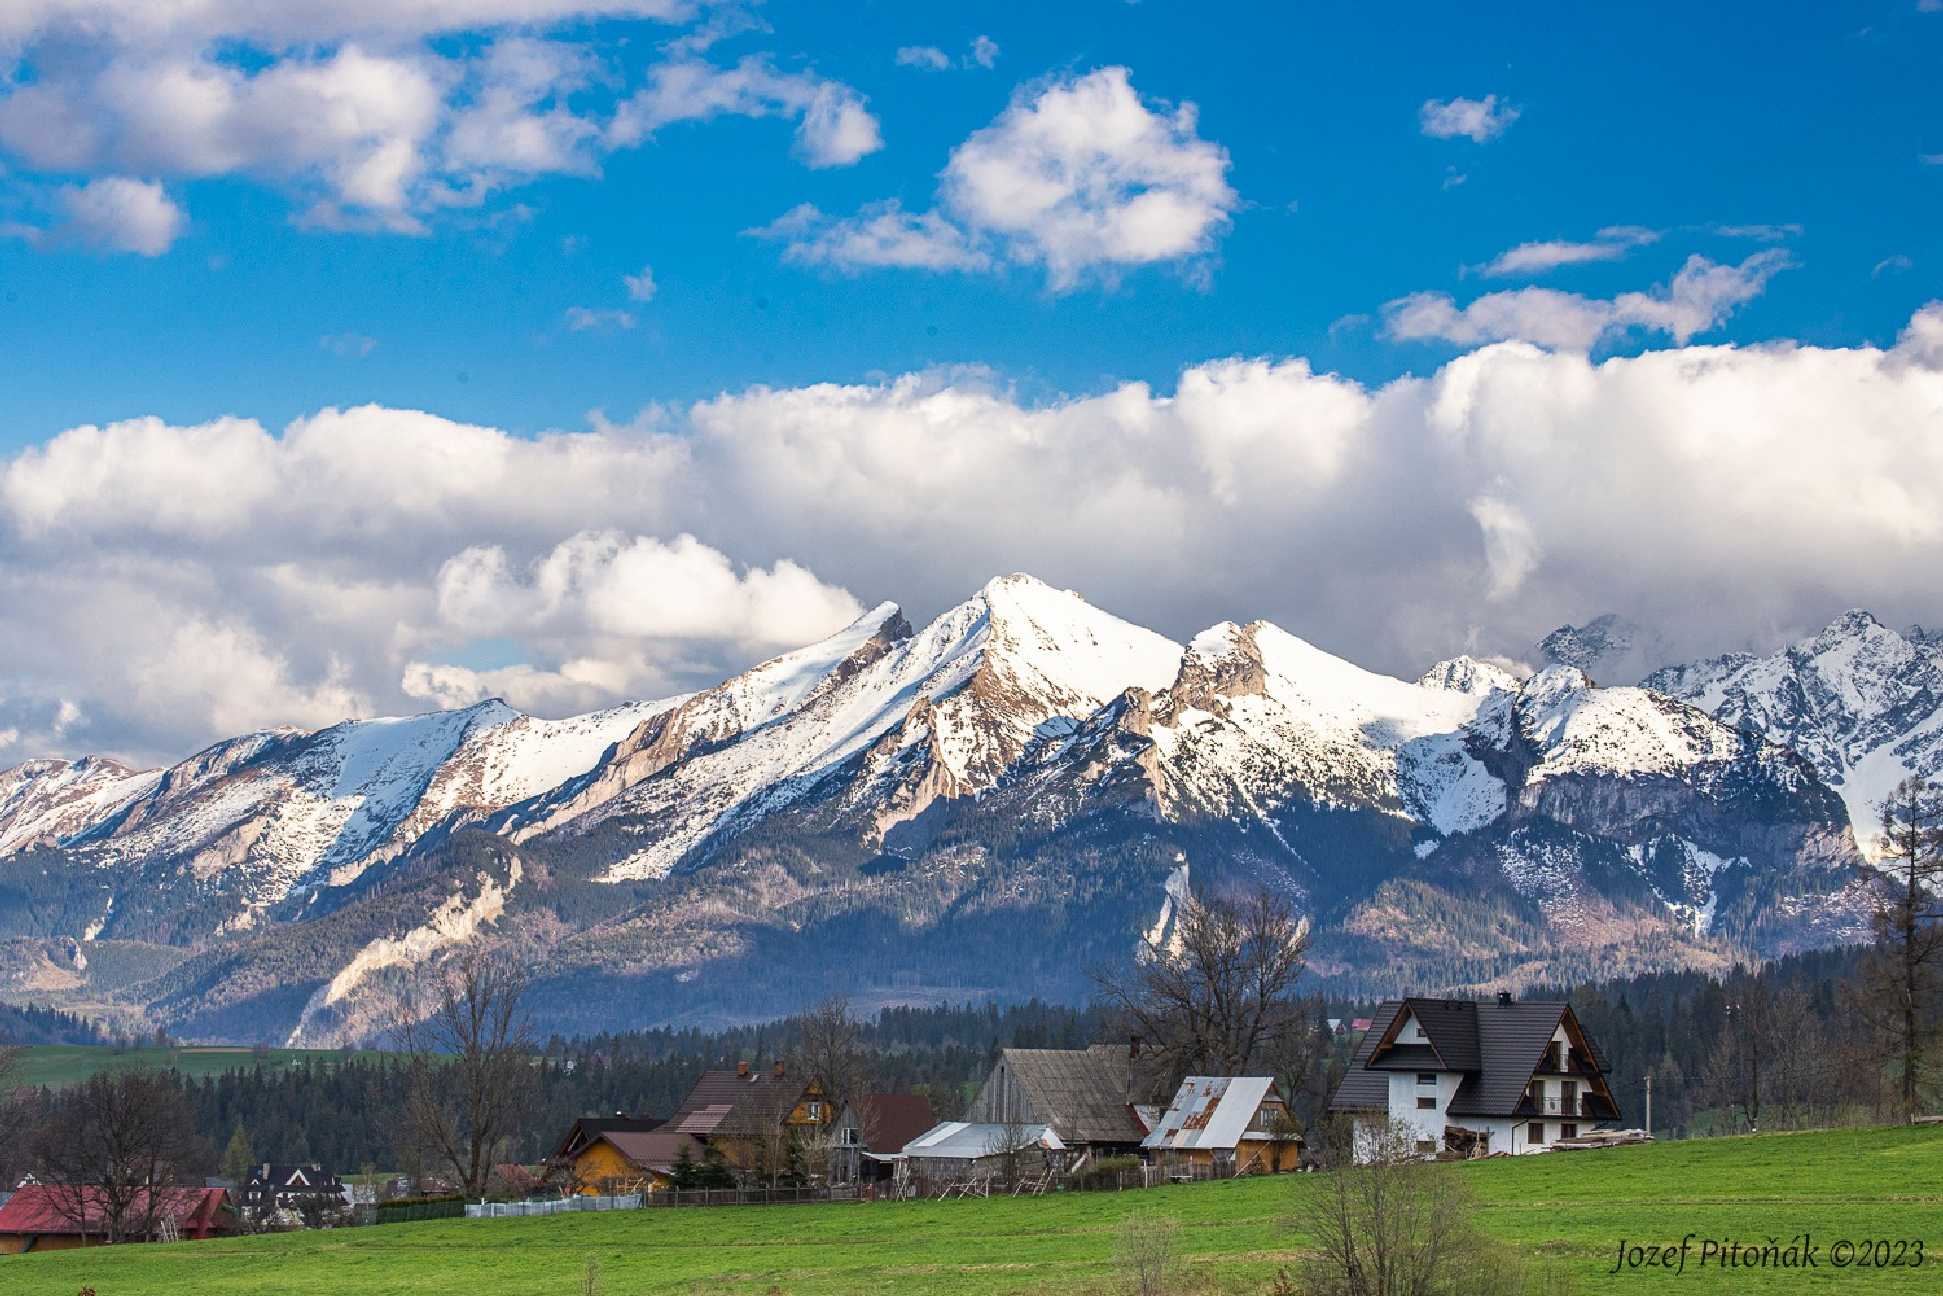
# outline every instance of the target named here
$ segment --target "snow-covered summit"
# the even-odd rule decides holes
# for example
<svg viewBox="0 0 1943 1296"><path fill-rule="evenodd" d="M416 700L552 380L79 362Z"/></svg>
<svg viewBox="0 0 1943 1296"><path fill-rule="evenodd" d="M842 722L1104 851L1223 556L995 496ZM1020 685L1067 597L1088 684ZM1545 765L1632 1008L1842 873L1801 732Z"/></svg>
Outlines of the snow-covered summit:
<svg viewBox="0 0 1943 1296"><path fill-rule="evenodd" d="M1445 689L1465 693L1488 694L1493 691L1516 692L1521 684L1520 678L1505 667L1467 655L1460 655L1436 663L1417 678L1416 683L1421 686Z"/></svg>
<svg viewBox="0 0 1943 1296"><path fill-rule="evenodd" d="M1692 703L1730 725L1755 731L1798 752L1843 797L1858 837L1866 843L1877 835L1878 805L1897 781L1912 774L1931 779L1943 774L1943 651L1930 637L1901 635L1864 610L1845 612L1816 633L1765 657L1740 652L1653 673L1646 686Z"/></svg>

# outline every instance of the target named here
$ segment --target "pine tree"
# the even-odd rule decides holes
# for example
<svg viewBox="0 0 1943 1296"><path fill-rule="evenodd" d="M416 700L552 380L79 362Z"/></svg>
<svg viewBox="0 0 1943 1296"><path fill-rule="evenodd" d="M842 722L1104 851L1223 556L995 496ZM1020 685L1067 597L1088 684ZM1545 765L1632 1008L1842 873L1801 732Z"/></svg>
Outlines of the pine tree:
<svg viewBox="0 0 1943 1296"><path fill-rule="evenodd" d="M1936 1041L1943 998L1943 909L1932 889L1943 879L1943 789L1910 777L1900 782L1882 807L1882 828L1889 851L1879 866L1888 891L1876 915L1876 943L1864 963L1856 1007L1885 1045L1899 1083L1899 1102L1906 1121L1916 1116L1933 1063L1929 1055Z"/></svg>
<svg viewBox="0 0 1943 1296"><path fill-rule="evenodd" d="M248 1180L250 1173L256 1162L247 1133L240 1121L234 1127L226 1147L221 1164L222 1173L224 1177L240 1185Z"/></svg>

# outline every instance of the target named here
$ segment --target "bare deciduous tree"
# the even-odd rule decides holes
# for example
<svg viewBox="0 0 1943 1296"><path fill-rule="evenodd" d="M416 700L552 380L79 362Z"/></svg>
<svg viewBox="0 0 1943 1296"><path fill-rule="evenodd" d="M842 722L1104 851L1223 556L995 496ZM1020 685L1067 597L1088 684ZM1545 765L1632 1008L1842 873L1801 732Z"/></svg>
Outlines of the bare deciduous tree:
<svg viewBox="0 0 1943 1296"><path fill-rule="evenodd" d="M1180 1223L1174 1217L1152 1210L1141 1210L1129 1215L1119 1228L1114 1253L1115 1262L1122 1276L1122 1288L1130 1296L1171 1296L1180 1290L1181 1270L1179 1255Z"/></svg>
<svg viewBox="0 0 1943 1296"><path fill-rule="evenodd" d="M1189 1074L1239 1075L1269 1062L1306 1024L1293 990L1306 964L1307 930L1286 901L1265 891L1243 898L1189 896L1181 907L1171 940L1145 945L1130 978L1097 971L1093 977L1107 1002L1119 1011L1150 1052L1170 1069L1172 1083Z"/></svg>
<svg viewBox="0 0 1943 1296"><path fill-rule="evenodd" d="M797 1043L790 1056L789 1071L820 1084L832 1121L805 1129L801 1138L803 1155L811 1167L820 1171L830 1166L837 1157L854 1155L849 1149L838 1149L835 1117L848 1108L856 1122L859 1146L869 1147L877 1133L881 1117L868 1100L875 1058L859 1023L852 1017L848 999L840 994L822 1000L799 1019Z"/></svg>
<svg viewBox="0 0 1943 1296"><path fill-rule="evenodd" d="M1863 962L1852 1004L1885 1046L1896 1073L1902 1117L1907 1121L1917 1114L1936 1064L1931 1056L1938 1037L1943 964L1943 908L1933 890L1943 878L1943 789L1912 778L1900 782L1882 806L1882 829L1890 850L1880 866L1890 893L1876 912L1876 943Z"/></svg>
<svg viewBox="0 0 1943 1296"><path fill-rule="evenodd" d="M1831 1081L1820 1066L1824 1053L1817 1043L1818 1025L1809 1000L1803 991L1738 971L1725 985L1727 1019L1701 1075L1701 1092L1710 1103L1736 1112L1752 1132L1764 1125L1788 1127L1817 1102Z"/></svg>
<svg viewBox="0 0 1943 1296"><path fill-rule="evenodd" d="M153 1238L176 1184L190 1181L208 1152L194 1133L194 1115L178 1087L166 1076L144 1068L101 1072L62 1092L35 1131L33 1154L36 1172L56 1210L85 1236L96 1231L109 1242Z"/></svg>
<svg viewBox="0 0 1943 1296"><path fill-rule="evenodd" d="M1517 1258L1484 1236L1475 1224L1476 1201L1459 1168L1427 1162L1416 1155L1411 1131L1393 1124L1354 1135L1339 1126L1330 1142L1341 1158L1319 1189L1306 1195L1299 1221L1316 1250L1302 1271L1303 1291L1311 1296L1509 1296L1529 1290L1531 1276ZM1346 1154L1354 1143L1362 1163L1352 1163Z"/></svg>
<svg viewBox="0 0 1943 1296"><path fill-rule="evenodd" d="M531 1107L536 1085L532 1028L522 1006L528 985L523 971L477 944L400 997L393 1036L407 1057L403 1136L437 1168L448 1173L466 1195L484 1195L501 1144L513 1136Z"/></svg>

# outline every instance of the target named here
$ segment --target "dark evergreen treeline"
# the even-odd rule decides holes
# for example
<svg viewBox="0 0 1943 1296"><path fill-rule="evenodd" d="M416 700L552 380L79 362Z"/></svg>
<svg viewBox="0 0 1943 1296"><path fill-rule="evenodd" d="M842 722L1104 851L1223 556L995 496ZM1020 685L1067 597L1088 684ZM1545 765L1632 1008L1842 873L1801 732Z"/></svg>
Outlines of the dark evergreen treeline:
<svg viewBox="0 0 1943 1296"><path fill-rule="evenodd" d="M0 1042L12 1045L96 1045L110 1042L108 1035L93 1021L55 1009L31 1005L18 1007L0 1002Z"/></svg>
<svg viewBox="0 0 1943 1296"><path fill-rule="evenodd" d="M1715 1061L1732 1027L1727 1006L1762 989L1795 991L1810 1017L1798 1028L1815 1033L1803 1046L1830 1054L1831 1064L1854 1068L1856 1055L1842 1049L1857 1033L1846 1019L1840 987L1854 976L1859 949L1801 954L1720 980L1698 972L1650 973L1559 990L1533 990L1526 998L1568 998L1605 1055L1625 1125L1643 1124L1645 1074L1654 1074L1654 1126L1662 1137L1727 1128ZM341 1172L395 1166L405 1069L396 1058L347 1052L290 1065L258 1064L213 1078L175 1077L195 1114L197 1132L215 1148L226 1147L240 1127L253 1158L285 1162L317 1161ZM722 1030L660 1028L549 1041L540 1052L536 1106L507 1157L524 1161L541 1160L575 1116L604 1113L667 1115L676 1108L701 1070L748 1061L759 1068L790 1057L799 1039L794 1019ZM1118 1036L1103 1010L1031 1002L1006 1006L887 1008L862 1028L878 1089L924 1093L943 1120L960 1114L1002 1047L1077 1047ZM1299 1117L1316 1121L1347 1060L1349 1041L1345 1035L1317 1051L1303 1076L1285 1075ZM87 1023L46 1009L0 1009L0 1036L17 1040L84 1033ZM1308 1003L1316 1018L1368 1016L1374 1003L1317 998Z"/></svg>

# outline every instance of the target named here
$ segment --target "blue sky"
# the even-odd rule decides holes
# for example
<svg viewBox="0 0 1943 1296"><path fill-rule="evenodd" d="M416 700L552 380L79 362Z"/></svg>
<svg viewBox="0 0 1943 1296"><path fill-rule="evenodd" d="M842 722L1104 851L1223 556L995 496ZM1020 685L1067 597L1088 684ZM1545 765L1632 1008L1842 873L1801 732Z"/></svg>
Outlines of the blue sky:
<svg viewBox="0 0 1943 1296"><path fill-rule="evenodd" d="M1892 340L1943 266L1943 168L1918 160L1943 149L1938 83L1943 17L1901 4L1746 8L1672 5L1492 22L1460 9L1080 3L1058 6L765 5L760 24L709 49L717 64L758 53L856 88L881 126L883 147L847 167L809 168L792 157L788 121L734 117L670 124L645 145L601 156L598 173L510 183L479 207L430 217L425 234L341 233L296 227L297 186L262 173L162 179L188 225L164 254L152 257L0 239L0 319L6 341L5 444L29 444L72 424L149 413L184 422L235 412L277 424L321 406L377 401L530 432L756 384L851 381L943 363L987 364L1028 392L1089 392L1126 377L1168 386L1182 367L1216 355L1298 355L1367 382L1434 367L1455 347L1384 340L1370 321L1386 302L1426 289L1467 297L1529 281L1600 297L1666 282L1691 253L1736 262L1760 246L1710 231L1720 225L1800 226L1780 241L1794 264L1706 339ZM998 116L1022 85L1118 65L1141 96L1196 105L1199 135L1226 150L1238 203L1194 275L1164 262L1058 294L1029 266L991 275L786 265L777 243L744 235L804 201L840 213L889 196L923 208L953 147ZM1617 223L1666 231L1624 258L1507 282L1461 272L1528 240L1584 240ZM549 38L586 46L625 88L692 24L609 20L540 27ZM1516 107L1518 118L1495 140L1431 139L1418 129L1421 103L1492 94ZM897 64L899 47L933 46L961 65L978 35L997 42L995 65L929 70ZM89 177L8 162L16 209L36 190ZM572 308L631 311L634 328L569 331L564 314ZM654 300L629 302L621 276L653 267ZM485 29L430 38L451 53L492 38ZM616 91L595 87L574 100L595 116ZM1655 340L1638 332L1607 347L1636 349Z"/></svg>
<svg viewBox="0 0 1943 1296"><path fill-rule="evenodd" d="M1266 618L1370 667L1407 675L1457 651L1528 664L1539 635L1611 611L1636 620L1659 660L1785 643L1860 605L1895 625L1943 623L1943 221L1943 2L1493 11L1453 6L709 4L696 0L181 0L25 0L0 12L0 763L52 751L163 759L244 730L503 698L545 715L693 688L830 631L884 598L925 619L1004 571L1027 570L1181 640L1219 619Z"/></svg>

